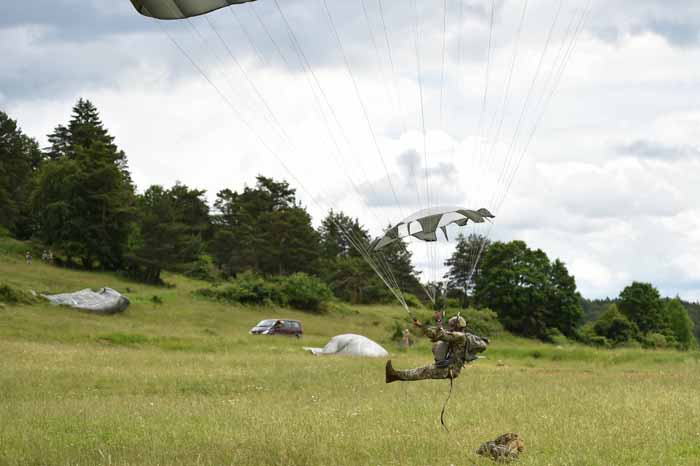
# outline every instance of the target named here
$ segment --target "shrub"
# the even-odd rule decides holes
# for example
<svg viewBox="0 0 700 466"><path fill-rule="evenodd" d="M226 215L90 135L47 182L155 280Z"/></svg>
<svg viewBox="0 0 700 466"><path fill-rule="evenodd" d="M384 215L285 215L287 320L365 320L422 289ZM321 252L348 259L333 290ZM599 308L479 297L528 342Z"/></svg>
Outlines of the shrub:
<svg viewBox="0 0 700 466"><path fill-rule="evenodd" d="M248 304L252 305L275 304L282 306L288 305L297 309L314 312L323 312L329 310L333 295L329 287L319 279L302 273L298 273L285 277L278 277L272 280L268 280L252 272L244 272L224 286L217 288L209 288L197 290L195 294L204 297L233 304ZM341 311L348 312L345 307Z"/></svg>
<svg viewBox="0 0 700 466"><path fill-rule="evenodd" d="M455 298L447 298L445 304L447 309L459 309L461 308L461 304L459 299Z"/></svg>
<svg viewBox="0 0 700 466"><path fill-rule="evenodd" d="M466 320L468 330L472 333L482 336L490 337L504 333L504 329L498 318L498 315L493 311L487 308L481 309L468 308L460 313Z"/></svg>
<svg viewBox="0 0 700 466"><path fill-rule="evenodd" d="M279 304L286 304L282 298L277 284L266 281L265 279L252 272L245 272L238 275L236 278L220 288L208 288L197 290L194 294L205 297L232 304L246 304L259 305L267 303L275 302Z"/></svg>
<svg viewBox="0 0 700 466"><path fill-rule="evenodd" d="M296 273L290 276L278 279L280 282L281 293L284 298L285 303L277 303L282 305L288 304L292 307L297 309L316 312L324 311L322 304L332 299L333 294L329 287L318 278L302 273Z"/></svg>
<svg viewBox="0 0 700 466"><path fill-rule="evenodd" d="M0 303L11 304L32 304L37 302L38 300L35 296L27 292L18 289L8 284L0 283Z"/></svg>
<svg viewBox="0 0 700 466"><path fill-rule="evenodd" d="M646 348L658 349L667 348L669 344L666 337L659 333L647 333L642 339L642 345Z"/></svg>
<svg viewBox="0 0 700 466"><path fill-rule="evenodd" d="M215 281L217 277L216 268L211 257L209 256L200 256L197 260L185 266L183 272L184 275L191 278L206 281Z"/></svg>
<svg viewBox="0 0 700 466"><path fill-rule="evenodd" d="M417 298L414 294L408 293L404 293L403 296L405 301L409 308L416 308L420 309L424 307L423 304L418 297Z"/></svg>
<svg viewBox="0 0 700 466"><path fill-rule="evenodd" d="M615 304L611 304L607 308L593 324L593 328L596 335L604 337L610 341L614 346L637 337L639 331L635 323L630 321L625 315L620 312Z"/></svg>

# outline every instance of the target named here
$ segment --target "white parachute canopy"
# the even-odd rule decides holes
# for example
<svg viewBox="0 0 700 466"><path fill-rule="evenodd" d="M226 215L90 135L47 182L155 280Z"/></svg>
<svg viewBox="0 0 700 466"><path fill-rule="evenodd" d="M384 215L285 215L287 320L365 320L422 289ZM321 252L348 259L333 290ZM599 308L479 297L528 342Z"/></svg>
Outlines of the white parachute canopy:
<svg viewBox="0 0 700 466"><path fill-rule="evenodd" d="M482 223L495 217L490 211L484 208L473 210L457 207L447 207L443 206L421 210L407 217L387 230L384 235L376 240L373 249L378 250L402 238L410 236L426 242L434 242L438 240L437 231L442 230L445 240L449 240L447 229L449 225L454 224L460 227L465 226L470 220L475 223Z"/></svg>
<svg viewBox="0 0 700 466"><path fill-rule="evenodd" d="M335 336L322 348L303 347L315 355L345 355L371 357L384 357L388 356L388 352L380 345L365 336L353 334L344 334Z"/></svg>
<svg viewBox="0 0 700 466"><path fill-rule="evenodd" d="M182 19L205 14L216 10L222 8L238 4L246 3L255 0L131 0L137 11L143 15L163 20Z"/></svg>

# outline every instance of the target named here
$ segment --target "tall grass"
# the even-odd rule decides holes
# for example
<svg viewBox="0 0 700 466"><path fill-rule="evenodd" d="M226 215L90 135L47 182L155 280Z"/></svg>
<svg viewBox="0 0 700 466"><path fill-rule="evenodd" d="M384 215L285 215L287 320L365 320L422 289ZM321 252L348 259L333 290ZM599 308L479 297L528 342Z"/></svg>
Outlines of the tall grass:
<svg viewBox="0 0 700 466"><path fill-rule="evenodd" d="M357 313L342 312L319 316L281 308L232 306L191 297L204 284L178 276L165 277L175 288L155 288L132 283L110 274L60 270L38 262L30 266L8 257L0 258L0 278L17 288L56 292L108 285L127 293L133 304L123 315L95 316L45 304L13 305L0 309L0 466L67 465L483 465L492 463L474 454L480 443L510 430L522 434L527 446L517 465L700 465L700 365L697 354L634 349L602 350L572 345L547 345L512 337L497 337L483 359L467 367L457 380L446 414L450 433L440 430L439 413L448 389L447 381L384 384L383 360L310 356L300 346L323 346L333 334L353 332L369 336L386 346L398 368L414 366L430 361L430 345L425 340L403 352L389 339L393 322L409 323L405 312L393 306L355 308ZM247 332L259 319L279 317L302 319L306 335L301 340L251 335ZM156 305L151 297L158 296L164 303Z"/></svg>

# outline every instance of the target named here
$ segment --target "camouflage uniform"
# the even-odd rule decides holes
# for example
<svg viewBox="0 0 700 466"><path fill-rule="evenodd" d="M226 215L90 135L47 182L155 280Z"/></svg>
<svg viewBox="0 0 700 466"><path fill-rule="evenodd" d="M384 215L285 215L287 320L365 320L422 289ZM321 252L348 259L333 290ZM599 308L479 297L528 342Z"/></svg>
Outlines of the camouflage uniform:
<svg viewBox="0 0 700 466"><path fill-rule="evenodd" d="M520 453L522 453L524 449L524 442L518 433L507 433L500 436L493 441L483 443L476 452L478 454L492 459L497 462L508 462L517 459Z"/></svg>
<svg viewBox="0 0 700 466"><path fill-rule="evenodd" d="M488 343L483 339L475 335L462 331L450 331L437 327L429 327L422 330L433 342L447 342L449 357L442 361L437 361L433 364L421 367L405 370L395 370L388 360L386 368L386 382L389 383L398 380L409 381L431 379L445 379L457 377L470 356L484 351Z"/></svg>

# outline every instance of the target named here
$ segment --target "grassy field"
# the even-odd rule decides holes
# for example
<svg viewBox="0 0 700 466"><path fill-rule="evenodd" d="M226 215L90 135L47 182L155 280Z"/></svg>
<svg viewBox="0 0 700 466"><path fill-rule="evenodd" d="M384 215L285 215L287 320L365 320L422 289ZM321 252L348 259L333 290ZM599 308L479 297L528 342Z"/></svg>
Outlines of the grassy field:
<svg viewBox="0 0 700 466"><path fill-rule="evenodd" d="M25 265L19 253L23 247L6 245L0 257L0 282L38 291L61 292L108 285L128 294L133 304L123 315L101 317L43 304L0 307L0 466L62 465L481 465L493 463L473 453L480 443L508 431L519 432L527 446L517 465L700 465L700 365L698 353L628 350L606 351L571 345L559 347L508 337L495 340L483 359L465 369L457 382L446 414L450 433L441 430L438 415L449 386L446 381L384 384L384 360L310 356L300 346L323 346L333 334L359 332L380 342L391 352L394 365L401 368L429 362L429 344L424 341L405 353L388 340L392 321L407 317L398 307L359 307L352 313L317 316L284 309L232 307L191 297L191 291L205 285L179 276L166 277L176 288L154 288L128 282L113 275L62 270L42 264ZM300 318L307 334L301 339L248 335L247 330L260 319L272 317ZM163 305L153 304L153 295L162 299Z"/></svg>

